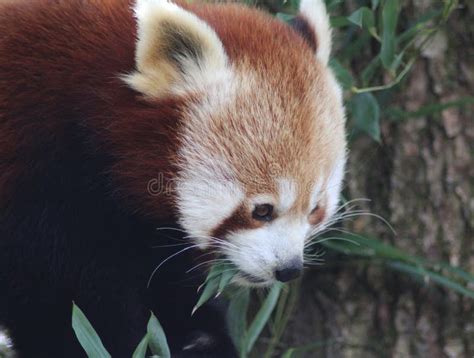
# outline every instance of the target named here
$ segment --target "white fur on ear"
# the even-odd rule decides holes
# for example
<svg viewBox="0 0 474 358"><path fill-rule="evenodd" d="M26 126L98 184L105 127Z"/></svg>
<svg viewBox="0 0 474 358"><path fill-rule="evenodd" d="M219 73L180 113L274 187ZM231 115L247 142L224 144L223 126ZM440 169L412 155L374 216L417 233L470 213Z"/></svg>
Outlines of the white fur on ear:
<svg viewBox="0 0 474 358"><path fill-rule="evenodd" d="M301 0L299 12L308 21L316 35L317 43L316 57L324 64L328 63L331 51L332 43L332 33L329 18L324 1L325 0Z"/></svg>
<svg viewBox="0 0 474 358"><path fill-rule="evenodd" d="M227 57L221 42L216 33L206 23L190 12L167 0L138 0L135 7L138 29L138 40L136 48L136 65L137 71L122 78L133 88L147 96L158 97L170 92L179 92L207 82L220 70L225 68L227 63Z"/></svg>

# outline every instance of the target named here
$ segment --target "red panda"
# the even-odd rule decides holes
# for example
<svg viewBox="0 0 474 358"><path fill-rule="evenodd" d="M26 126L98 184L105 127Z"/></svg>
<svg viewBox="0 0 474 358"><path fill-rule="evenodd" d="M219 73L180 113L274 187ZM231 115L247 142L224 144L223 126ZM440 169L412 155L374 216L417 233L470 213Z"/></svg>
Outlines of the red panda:
<svg viewBox="0 0 474 358"><path fill-rule="evenodd" d="M220 318L215 318L204 309L191 319L189 306L196 297L184 288L177 288L179 264L146 290L146 281L158 257L148 246L158 238L155 228L170 222L197 251L216 253L237 267L236 284L263 286L297 277L302 271L304 246L308 239L328 225L338 203L346 158L345 122L341 90L328 65L331 47L331 30L323 0L301 0L300 14L288 25L260 11L234 4L211 5L198 2L151 0L21 0L0 2L0 286L8 293L0 298L0 322L8 327L19 352L25 356L81 356L68 322L72 299L86 311L114 356L129 356L143 333L147 315L151 308L163 322L176 356L232 356L234 351ZM212 337L205 348L188 343L197 330Z"/></svg>

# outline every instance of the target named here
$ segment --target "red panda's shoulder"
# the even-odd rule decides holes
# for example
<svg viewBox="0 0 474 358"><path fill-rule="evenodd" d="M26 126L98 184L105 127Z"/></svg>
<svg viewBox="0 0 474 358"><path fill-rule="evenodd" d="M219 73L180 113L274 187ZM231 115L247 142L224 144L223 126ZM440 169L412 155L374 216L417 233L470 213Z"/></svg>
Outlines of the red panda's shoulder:
<svg viewBox="0 0 474 358"><path fill-rule="evenodd" d="M29 176L28 172L38 167L49 157L55 156L45 151L59 150L68 140L64 135L69 121L79 116L84 107L93 107L93 95L105 86L116 87L121 85L117 75L131 70L134 66L135 22L130 1L124 0L0 0L0 197L6 198L15 182L21 177Z"/></svg>
<svg viewBox="0 0 474 358"><path fill-rule="evenodd" d="M93 77L102 77L115 71L122 70L125 65L133 66L133 57L135 41L135 25L130 2L126 0L58 0L17 0L13 1L0 2L0 53L0 73L12 82L15 78L21 81L28 81L28 89L36 86L60 87L64 91L66 86L76 86Z"/></svg>

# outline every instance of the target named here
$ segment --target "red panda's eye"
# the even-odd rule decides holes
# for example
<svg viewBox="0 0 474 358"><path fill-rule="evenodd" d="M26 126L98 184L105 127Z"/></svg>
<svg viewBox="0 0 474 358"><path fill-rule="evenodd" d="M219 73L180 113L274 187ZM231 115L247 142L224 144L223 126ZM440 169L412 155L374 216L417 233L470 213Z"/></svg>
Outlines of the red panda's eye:
<svg viewBox="0 0 474 358"><path fill-rule="evenodd" d="M324 218L325 214L325 210L318 205L316 205L310 213L308 219L310 224L312 225L316 225L320 223Z"/></svg>
<svg viewBox="0 0 474 358"><path fill-rule="evenodd" d="M262 221L270 221L272 220L273 210L273 206L270 204L259 204L261 205L256 205L252 213L252 217L257 220Z"/></svg>

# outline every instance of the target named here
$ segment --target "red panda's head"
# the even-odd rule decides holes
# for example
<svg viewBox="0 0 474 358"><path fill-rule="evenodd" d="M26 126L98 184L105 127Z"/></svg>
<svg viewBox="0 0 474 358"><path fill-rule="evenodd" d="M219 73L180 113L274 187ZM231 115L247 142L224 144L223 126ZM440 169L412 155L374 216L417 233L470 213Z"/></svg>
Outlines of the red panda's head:
<svg viewBox="0 0 474 358"><path fill-rule="evenodd" d="M243 284L268 285L276 279L286 281L298 275L302 268L305 242L329 223L338 203L346 158L345 123L341 92L328 65L331 39L328 17L322 0L302 0L300 12L293 28L260 12L233 5L182 7L164 0L139 0L135 10L138 21L138 40L136 54L137 71L127 76L125 81L136 90L151 98L174 96L189 98L181 112L183 124L180 128L178 150L175 205L180 223L202 249L215 248L241 271L237 280Z"/></svg>

